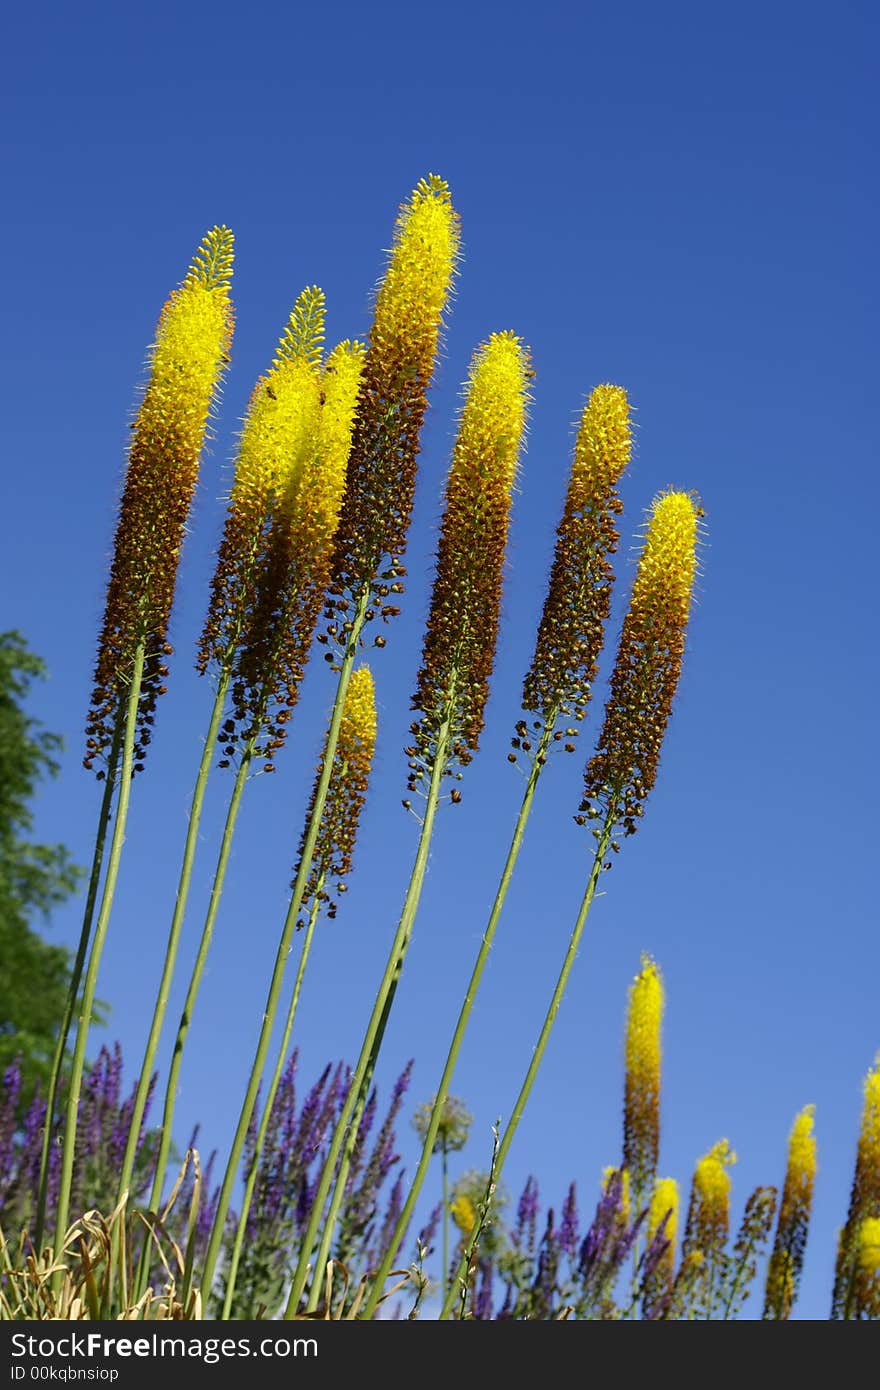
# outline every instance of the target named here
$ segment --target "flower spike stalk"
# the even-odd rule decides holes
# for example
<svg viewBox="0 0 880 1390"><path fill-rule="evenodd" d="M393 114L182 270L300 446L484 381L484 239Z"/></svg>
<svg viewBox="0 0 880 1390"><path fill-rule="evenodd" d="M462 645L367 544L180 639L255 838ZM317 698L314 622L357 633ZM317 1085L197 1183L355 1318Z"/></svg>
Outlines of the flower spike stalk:
<svg viewBox="0 0 880 1390"><path fill-rule="evenodd" d="M831 1314L833 1320L853 1317L854 1301L857 1296L860 1231L864 1222L880 1220L880 1054L864 1082L864 1101L857 1150L854 1176L847 1219L839 1238Z"/></svg>
<svg viewBox="0 0 880 1390"><path fill-rule="evenodd" d="M346 699L328 792L301 910L307 914L306 929L292 995L254 1145L231 1254L225 1274L224 1319L230 1317L239 1262L255 1186L277 1091L283 1076L294 1022L318 917L326 905L328 918L336 917L336 905L326 889L333 882L337 893L344 891L351 868L358 827L371 772L377 729L374 682L370 669L363 665L353 673ZM312 808L311 804L305 821L308 825Z"/></svg>
<svg viewBox="0 0 880 1390"><path fill-rule="evenodd" d="M345 1104L335 1129L296 1268L286 1315L297 1312L325 1203L335 1177L308 1306L316 1305L362 1113L408 947L420 899L435 816L444 779L470 760L478 745L495 648L511 499L525 422L530 370L528 353L515 334L493 334L473 357L447 484L434 585L414 706L422 715L413 726L414 748L410 750L410 788L423 790L425 805L417 851L403 908Z"/></svg>
<svg viewBox="0 0 880 1390"><path fill-rule="evenodd" d="M498 1146L496 1177L500 1176L547 1046L583 934L601 872L610 866L608 851L617 847L613 836L619 822L636 829L632 803L634 783L644 798L654 783L663 736L679 678L695 574L700 509L692 493L668 492L655 498L622 632L598 751L612 750L616 756L601 763L601 781L597 781L597 758L591 759L586 772L587 789L601 796L601 825L593 831L597 843L580 908L527 1072ZM460 1288L466 1287L474 1243L471 1239L463 1252L456 1278L447 1291L440 1317L449 1318ZM645 746L652 755L650 782L645 764ZM640 724L650 718L650 727L641 732ZM607 732L620 731L614 744ZM591 801L586 814L593 819Z"/></svg>
<svg viewBox="0 0 880 1390"><path fill-rule="evenodd" d="M708 1319L712 1318L724 1273L725 1248L729 1237L731 1179L727 1169L737 1160L726 1139L720 1141L697 1162L693 1177L682 1248L682 1269L692 1269L694 1282L690 1291L696 1308Z"/></svg>
<svg viewBox="0 0 880 1390"><path fill-rule="evenodd" d="M149 379L135 421L113 555L88 728L86 767L112 750L121 729L121 759L116 817L101 900L85 977L69 1087L56 1224L56 1254L61 1251L67 1230L80 1090L99 965L112 906L124 838L132 775L140 769L166 674L167 636L178 562L208 420L231 343L232 313L229 292L232 263L232 232L218 226L206 235L184 280L164 305L151 354Z"/></svg>
<svg viewBox="0 0 880 1390"><path fill-rule="evenodd" d="M614 521L622 507L616 488L631 456L632 436L629 401L622 387L606 384L594 388L581 414L563 514L558 527L555 552L535 653L524 683L523 708L539 716L534 747L524 720L517 726L510 761L527 754L531 765L506 861L424 1133L422 1153L393 1238L384 1256L365 1307L366 1317L374 1312L393 1261L393 1251L402 1240L427 1174L461 1046L522 844L537 786L552 745L577 736L569 721L579 722L586 712L602 647L614 576L610 562L620 538Z"/></svg>
<svg viewBox="0 0 880 1390"><path fill-rule="evenodd" d="M631 1181L637 1208L654 1186L659 1150L660 1122L659 1110L661 1075L661 1031L664 1002L663 982L658 967L650 958L644 958L640 972L630 988L625 1047L624 1144L623 1161Z"/></svg>
<svg viewBox="0 0 880 1390"><path fill-rule="evenodd" d="M317 783L287 918L280 939L252 1069L231 1148L202 1273L202 1287L210 1287L223 1239L222 1211L227 1211L252 1116L278 1005L291 938L303 902L338 743L344 706L365 623L376 616L375 602L400 591L401 560L405 546L419 433L438 344L442 318L458 256L459 224L447 185L434 175L421 182L399 213L387 270L378 291L368 349L364 360L341 506L335 531L326 633L320 636L333 647L325 656L338 669L338 680L325 743L324 764ZM243 706L250 688L251 666L242 663ZM383 603L380 615L386 621L398 610ZM382 561L390 558L394 574L382 570Z"/></svg>
<svg viewBox="0 0 880 1390"><path fill-rule="evenodd" d="M362 357L360 344L343 343L331 353L322 375L323 294L311 287L298 298L284 331L272 367L255 387L242 434L228 516L212 588L211 604L199 654L199 668L217 670L217 692L194 800L184 864L142 1076L150 1072L163 1021L186 904L203 795L213 748L219 736L228 762L238 747L238 766L228 809L207 913L178 1028L166 1089L160 1138L150 1206L158 1210L171 1141L176 1092L183 1051L210 946L240 804L253 759L280 747L298 691L326 580L335 522L342 492ZM245 730L237 739L235 717L221 723L230 682L235 713L243 715L235 691L245 659L253 663ZM129 1180L137 1116L135 1112L120 1187ZM263 610L271 604L275 629L270 641ZM295 643L300 660L285 663L283 654ZM262 661L253 661L254 647L262 647ZM273 700L284 706L273 711Z"/></svg>
<svg viewBox="0 0 880 1390"><path fill-rule="evenodd" d="M678 1186L674 1179L656 1179L648 1212L646 1250L656 1248L657 1241L662 1240L663 1246L645 1279L642 1310L645 1317L651 1319L662 1315L672 1298L675 1273L675 1253L677 1236L679 1205Z"/></svg>
<svg viewBox="0 0 880 1390"><path fill-rule="evenodd" d="M121 718L117 723L107 761L106 772L99 773L104 786L79 941L72 969L64 1012L55 1049L48 1083L40 1162L33 1243L37 1253L42 1251L50 1178L51 1148L55 1131L55 1117L58 1089L87 952L102 870L119 766L123 725Z"/></svg>
<svg viewBox="0 0 880 1390"><path fill-rule="evenodd" d="M814 1106L807 1106L796 1116L789 1140L787 1166L774 1244L767 1269L763 1315L764 1320L789 1320L798 1292L811 1215L816 1171L816 1142L813 1130Z"/></svg>

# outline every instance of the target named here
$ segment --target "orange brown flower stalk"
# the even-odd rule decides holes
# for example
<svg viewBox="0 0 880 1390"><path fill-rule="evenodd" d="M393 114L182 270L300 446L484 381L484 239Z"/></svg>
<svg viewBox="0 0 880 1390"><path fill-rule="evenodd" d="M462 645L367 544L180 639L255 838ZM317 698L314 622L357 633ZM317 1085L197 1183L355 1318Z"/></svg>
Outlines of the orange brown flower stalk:
<svg viewBox="0 0 880 1390"><path fill-rule="evenodd" d="M855 1170L847 1219L839 1237L831 1315L833 1319L849 1316L854 1295L859 1255L860 1230L864 1222L880 1220L880 1055L864 1082L864 1101L857 1150Z"/></svg>
<svg viewBox="0 0 880 1390"><path fill-rule="evenodd" d="M654 501L629 607L625 618L602 729L595 754L585 771L585 796L580 809L590 819L608 815L612 808L624 834L633 834L645 800L655 783L662 744L679 678L696 569L696 548L701 508L692 493L667 492Z"/></svg>
<svg viewBox="0 0 880 1390"><path fill-rule="evenodd" d="M127 692L135 649L145 643L145 660L139 705L134 770L139 771L150 739L156 701L165 688L168 628L183 537L197 479L199 461L210 411L231 346L233 319L230 296L233 250L233 233L222 225L207 233L181 286L173 292L162 310L150 356L150 376L135 421L117 527L87 730L86 768L107 755L121 702Z"/></svg>
<svg viewBox="0 0 880 1390"><path fill-rule="evenodd" d="M369 616L393 617L397 609L384 600L402 591L403 559L412 507L419 436L436 355L442 319L460 251L459 217L453 208L448 184L433 174L422 180L398 214L389 262L377 294L336 541L328 613L330 638L339 639L360 598L371 592L376 604Z"/></svg>
<svg viewBox="0 0 880 1390"><path fill-rule="evenodd" d="M313 306L319 292L311 290L298 301L271 372L257 385L243 436L238 471L199 658L200 670L212 662L232 669L232 711L221 732L227 763L236 749L254 742L257 755L265 756L268 771L285 738L329 581L334 536L341 502L364 355L361 344L344 340L332 351L321 369L319 333L323 318ZM309 331L297 331L296 318L305 318Z"/></svg>
<svg viewBox="0 0 880 1390"><path fill-rule="evenodd" d="M528 351L512 332L493 334L476 352L471 363L465 399L445 492L445 506L438 548L435 579L413 708L422 716L411 728L416 740L410 754L410 790L431 771L441 724L449 720L450 761L466 766L478 746L495 654L512 491L525 424L530 366Z"/></svg>
<svg viewBox="0 0 880 1390"><path fill-rule="evenodd" d="M320 376L324 321L324 294L316 287L307 287L297 299L281 337L271 368L255 383L242 428L227 516L212 583L208 613L198 648L197 668L203 675L211 664L216 670L227 666L239 645L252 607L257 567L280 502L292 478L299 479L314 448L320 421Z"/></svg>
<svg viewBox="0 0 880 1390"><path fill-rule="evenodd" d="M807 1106L797 1115L790 1135L787 1166L779 1212L776 1235L767 1270L763 1316L764 1320L784 1320L789 1318L796 1298L802 1269L811 1213L816 1172L816 1143L813 1131L814 1106Z"/></svg>
<svg viewBox="0 0 880 1390"><path fill-rule="evenodd" d="M659 1149L660 1119L659 1109L661 1077L661 1033L664 999L662 978L655 962L645 957L640 972L630 988L625 1047L624 1142L623 1166L630 1175L637 1198L651 1190L655 1178Z"/></svg>
<svg viewBox="0 0 880 1390"><path fill-rule="evenodd" d="M593 390L581 416L563 514L559 524L548 592L539 627L533 660L524 682L523 708L547 718L561 716L582 719L591 695L615 578L609 559L617 550L619 535L614 519L623 509L616 487L632 455L632 433L628 399L624 388L604 383Z"/></svg>
<svg viewBox="0 0 880 1390"><path fill-rule="evenodd" d="M376 740L377 726L374 683L370 669L363 665L353 673L346 696L330 781L301 909L305 911L315 895L328 907L327 915L332 919L336 914L336 905L326 890L326 884L335 879L337 892L345 892L345 878L350 872L359 823L369 780ZM305 823L310 823L315 798L314 792Z"/></svg>

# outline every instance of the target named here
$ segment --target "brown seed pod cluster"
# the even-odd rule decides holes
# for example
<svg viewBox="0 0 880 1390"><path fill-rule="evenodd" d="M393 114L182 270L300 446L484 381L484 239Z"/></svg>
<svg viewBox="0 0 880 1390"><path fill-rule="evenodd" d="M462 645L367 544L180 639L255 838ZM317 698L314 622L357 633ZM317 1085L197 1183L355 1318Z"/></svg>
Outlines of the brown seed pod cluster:
<svg viewBox="0 0 880 1390"><path fill-rule="evenodd" d="M466 766L478 745L495 654L512 491L525 424L530 366L528 350L512 332L494 334L474 354L445 493L445 504L437 555L436 573L413 708L422 712L412 729L416 742L410 750L410 790L431 772L442 725L449 724L449 762Z"/></svg>
<svg viewBox="0 0 880 1390"><path fill-rule="evenodd" d="M337 893L346 891L345 879L351 869L359 821L368 787L376 741L377 723L373 676L366 665L353 672L344 704L340 730L327 793L302 905L305 912L315 896L326 905L330 919L336 916L336 904L325 886L334 879ZM309 825L323 766L323 759L318 766L315 787L305 823L306 829ZM302 859L306 831L301 840L297 873Z"/></svg>
<svg viewBox="0 0 880 1390"><path fill-rule="evenodd" d="M205 237L183 283L165 302L151 352L149 379L135 420L117 526L87 729L86 768L105 756L130 682L135 651L143 641L146 655L139 703L134 767L139 771L150 739L156 703L168 673L166 661L171 652L167 637L179 559L198 472L198 466L211 406L229 353L233 326L230 292L234 238L227 227L216 227Z"/></svg>
<svg viewBox="0 0 880 1390"><path fill-rule="evenodd" d="M604 384L593 389L580 420L563 514L559 524L547 597L540 622L534 656L524 682L523 708L546 719L582 720L591 696L609 611L614 575L610 562L620 540L615 520L623 508L616 487L632 455L632 431L627 393L619 386ZM511 745L518 751L528 741L523 722ZM556 732L556 742L576 737L576 727ZM566 751L574 751L574 744L566 742Z"/></svg>
<svg viewBox="0 0 880 1390"><path fill-rule="evenodd" d="M578 820L597 819L614 807L616 820L626 834L634 833L646 798L655 783L662 744L680 674L695 573L699 507L692 493L671 492L661 495L653 505L645 541L623 627L602 729L595 754L585 769L585 795Z"/></svg>
<svg viewBox="0 0 880 1390"><path fill-rule="evenodd" d="M354 607L366 592L376 601L368 616L394 617L397 608L384 602L388 595L402 591L403 560L413 501L419 436L437 351L441 322L459 253L459 223L446 182L432 175L420 182L398 217L388 267L377 294L338 529L327 613L330 638L343 641Z"/></svg>

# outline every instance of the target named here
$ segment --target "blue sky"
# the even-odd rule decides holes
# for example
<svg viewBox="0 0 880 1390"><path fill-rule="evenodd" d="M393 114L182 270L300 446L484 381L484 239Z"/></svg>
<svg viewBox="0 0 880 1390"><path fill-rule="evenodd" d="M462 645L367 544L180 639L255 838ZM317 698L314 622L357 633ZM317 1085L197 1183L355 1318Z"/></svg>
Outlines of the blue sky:
<svg viewBox="0 0 880 1390"><path fill-rule="evenodd" d="M665 485L700 490L709 528L680 694L645 823L608 875L506 1177L515 1193L532 1170L557 1206L572 1177L589 1205L602 1167L618 1157L625 990L645 949L661 962L668 990L662 1170L686 1183L695 1159L722 1135L736 1148L735 1197L782 1177L787 1129L802 1104L816 1102L820 1171L801 1313L826 1314L835 1234L848 1198L863 1076L880 1045L877 1005L875 646L876 409L868 389L869 291L877 217L862 175L875 147L866 55L878 36L872 6L808 4L545 6L533 12L500 5L268 7L157 3L148 8L52 4L8 19L4 128L4 517L0 625L20 628L52 670L32 708L68 741L62 777L38 801L38 830L88 860L99 793L78 762L130 411L156 316L207 226L224 220L236 231L236 337L215 438L204 465L172 623L177 652L146 774L137 782L117 901L99 986L130 1064L140 1057L174 892L187 801L209 707L192 668L238 420L299 288L318 282L328 295L328 340L364 333L397 205L429 169L449 179L462 219L464 256L423 442L404 611L375 662L381 719L376 771L349 896L319 940L298 1026L305 1075L356 1051L399 910L417 829L403 811L406 731L460 382L477 341L511 327L532 345L535 399L512 532L500 646L483 748L466 775L463 804L441 815L418 925L379 1071L383 1086L414 1055L413 1104L431 1094L506 848L522 782L505 757L541 604L579 407L597 381L626 385L637 410L638 448L623 489L626 508L611 638L619 628L644 508ZM246 1075L333 683L315 660L278 773L250 787L177 1108L220 1147L229 1135ZM571 822L580 796L580 754L548 770L455 1085L476 1115L466 1166L488 1162L491 1123L511 1108L580 897L590 838ZM211 870L225 781L216 773L185 942L192 950ZM75 941L78 913L59 912L52 939ZM607 659L582 754L602 711Z"/></svg>

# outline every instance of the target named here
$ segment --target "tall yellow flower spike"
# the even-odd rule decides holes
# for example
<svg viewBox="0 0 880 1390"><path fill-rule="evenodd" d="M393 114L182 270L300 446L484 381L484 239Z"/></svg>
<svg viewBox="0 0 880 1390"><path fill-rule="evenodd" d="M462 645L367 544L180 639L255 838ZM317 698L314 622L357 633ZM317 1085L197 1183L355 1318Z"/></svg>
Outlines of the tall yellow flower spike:
<svg viewBox="0 0 880 1390"><path fill-rule="evenodd" d="M663 1226L663 1238L670 1243L671 1262L674 1266L674 1250L677 1237L678 1211L679 1202L678 1187L675 1179L656 1179L649 1209L647 1237L649 1245Z"/></svg>
<svg viewBox="0 0 880 1390"><path fill-rule="evenodd" d="M630 1174L637 1194L649 1191L655 1178L659 1147L660 1121L659 1107L661 1080L661 1032L664 1003L663 979L655 962L645 956L640 972L630 987L625 1048L624 1165Z"/></svg>
<svg viewBox="0 0 880 1390"><path fill-rule="evenodd" d="M643 1300L643 1311L646 1317L655 1318L662 1315L673 1294L675 1278L676 1246L678 1232L679 1200L678 1186L675 1180L663 1178L655 1181L648 1213L646 1247L651 1252L656 1242L663 1241L662 1249L650 1263L650 1273L646 1276Z"/></svg>
<svg viewBox="0 0 880 1390"><path fill-rule="evenodd" d="M411 753L410 789L431 772L440 725L448 719L452 730L450 743L453 760L466 764L478 746L497 641L501 593L512 493L525 426L530 370L529 352L512 332L494 334L474 353L447 483L435 578L414 705L423 715L413 727L416 748Z"/></svg>
<svg viewBox="0 0 880 1390"><path fill-rule="evenodd" d="M696 1249L703 1252L707 1259L717 1257L721 1252L729 1234L731 1181L728 1169L736 1160L736 1154L731 1150L727 1139L717 1142L697 1163L694 1174L684 1239L684 1254Z"/></svg>
<svg viewBox="0 0 880 1390"><path fill-rule="evenodd" d="M846 1224L840 1234L832 1303L832 1319L849 1316L859 1256L858 1252L859 1232L864 1221L880 1219L880 1054L864 1082L864 1101L857 1149L855 1170Z"/></svg>
<svg viewBox="0 0 880 1390"><path fill-rule="evenodd" d="M283 331L270 370L258 379L251 395L240 438L226 522L212 584L208 615L199 646L198 669L203 673L212 662L223 668L237 649L254 604L258 565L263 557L268 532L282 499L298 490L307 461L314 451L321 420L320 387L320 361L324 319L324 294L316 287L307 287L297 299Z"/></svg>
<svg viewBox="0 0 880 1390"><path fill-rule="evenodd" d="M287 484L279 500L267 538L266 553L258 578L252 619L247 630L233 690L236 719L248 739L264 724L268 735L262 750L270 760L284 742L286 725L294 708L329 580L335 534L342 497L364 357L363 345L345 340L332 351L322 371L310 363L308 424L301 459L289 470Z"/></svg>
<svg viewBox="0 0 880 1390"><path fill-rule="evenodd" d="M460 232L448 185L435 175L420 181L408 202L400 209L386 272L378 290L337 536L329 633L335 639L339 621L370 593L379 601L388 594L390 579L399 593L404 572L402 564L413 501L419 435L438 346L441 324L459 254ZM377 574L386 560L386 573Z"/></svg>
<svg viewBox="0 0 880 1390"><path fill-rule="evenodd" d="M328 916L334 918L337 907L324 886L331 878L336 880L336 892L345 892L345 877L350 872L359 822L371 771L377 733L377 719L373 675L365 664L353 672L346 696L330 781L303 901L304 912L316 894L328 905ZM310 822L315 796L314 790L305 825ZM322 770L319 763L318 780Z"/></svg>
<svg viewBox="0 0 880 1390"><path fill-rule="evenodd" d="M616 487L632 455L632 430L627 392L619 386L605 384L595 387L581 415L563 514L559 524L548 592L538 632L534 657L524 683L523 708L546 717L552 712L580 721L586 712L602 647L614 576L610 561L620 539L614 519L623 508Z"/></svg>
<svg viewBox="0 0 880 1390"><path fill-rule="evenodd" d="M146 646L135 758L143 759L158 697L164 691L165 659L170 653L167 634L183 537L197 479L199 460L210 412L229 353L233 324L230 290L234 239L228 227L216 227L205 236L181 286L171 294L162 311L150 357L149 379L135 419L117 527L87 731L86 767L105 754L112 739L118 709L128 683L133 652L142 640Z"/></svg>
<svg viewBox="0 0 880 1390"><path fill-rule="evenodd" d="M626 835L634 833L646 797L654 785L664 735L680 673L696 568L698 521L703 512L693 494L669 491L655 499L624 623L603 726L595 754L585 770L585 797L580 810L593 819L612 812Z"/></svg>
<svg viewBox="0 0 880 1390"><path fill-rule="evenodd" d="M773 1249L768 1263L763 1316L765 1320L788 1320L797 1295L802 1269L811 1213L816 1172L816 1142L814 1134L814 1106L807 1106L797 1115L790 1134L787 1165Z"/></svg>

